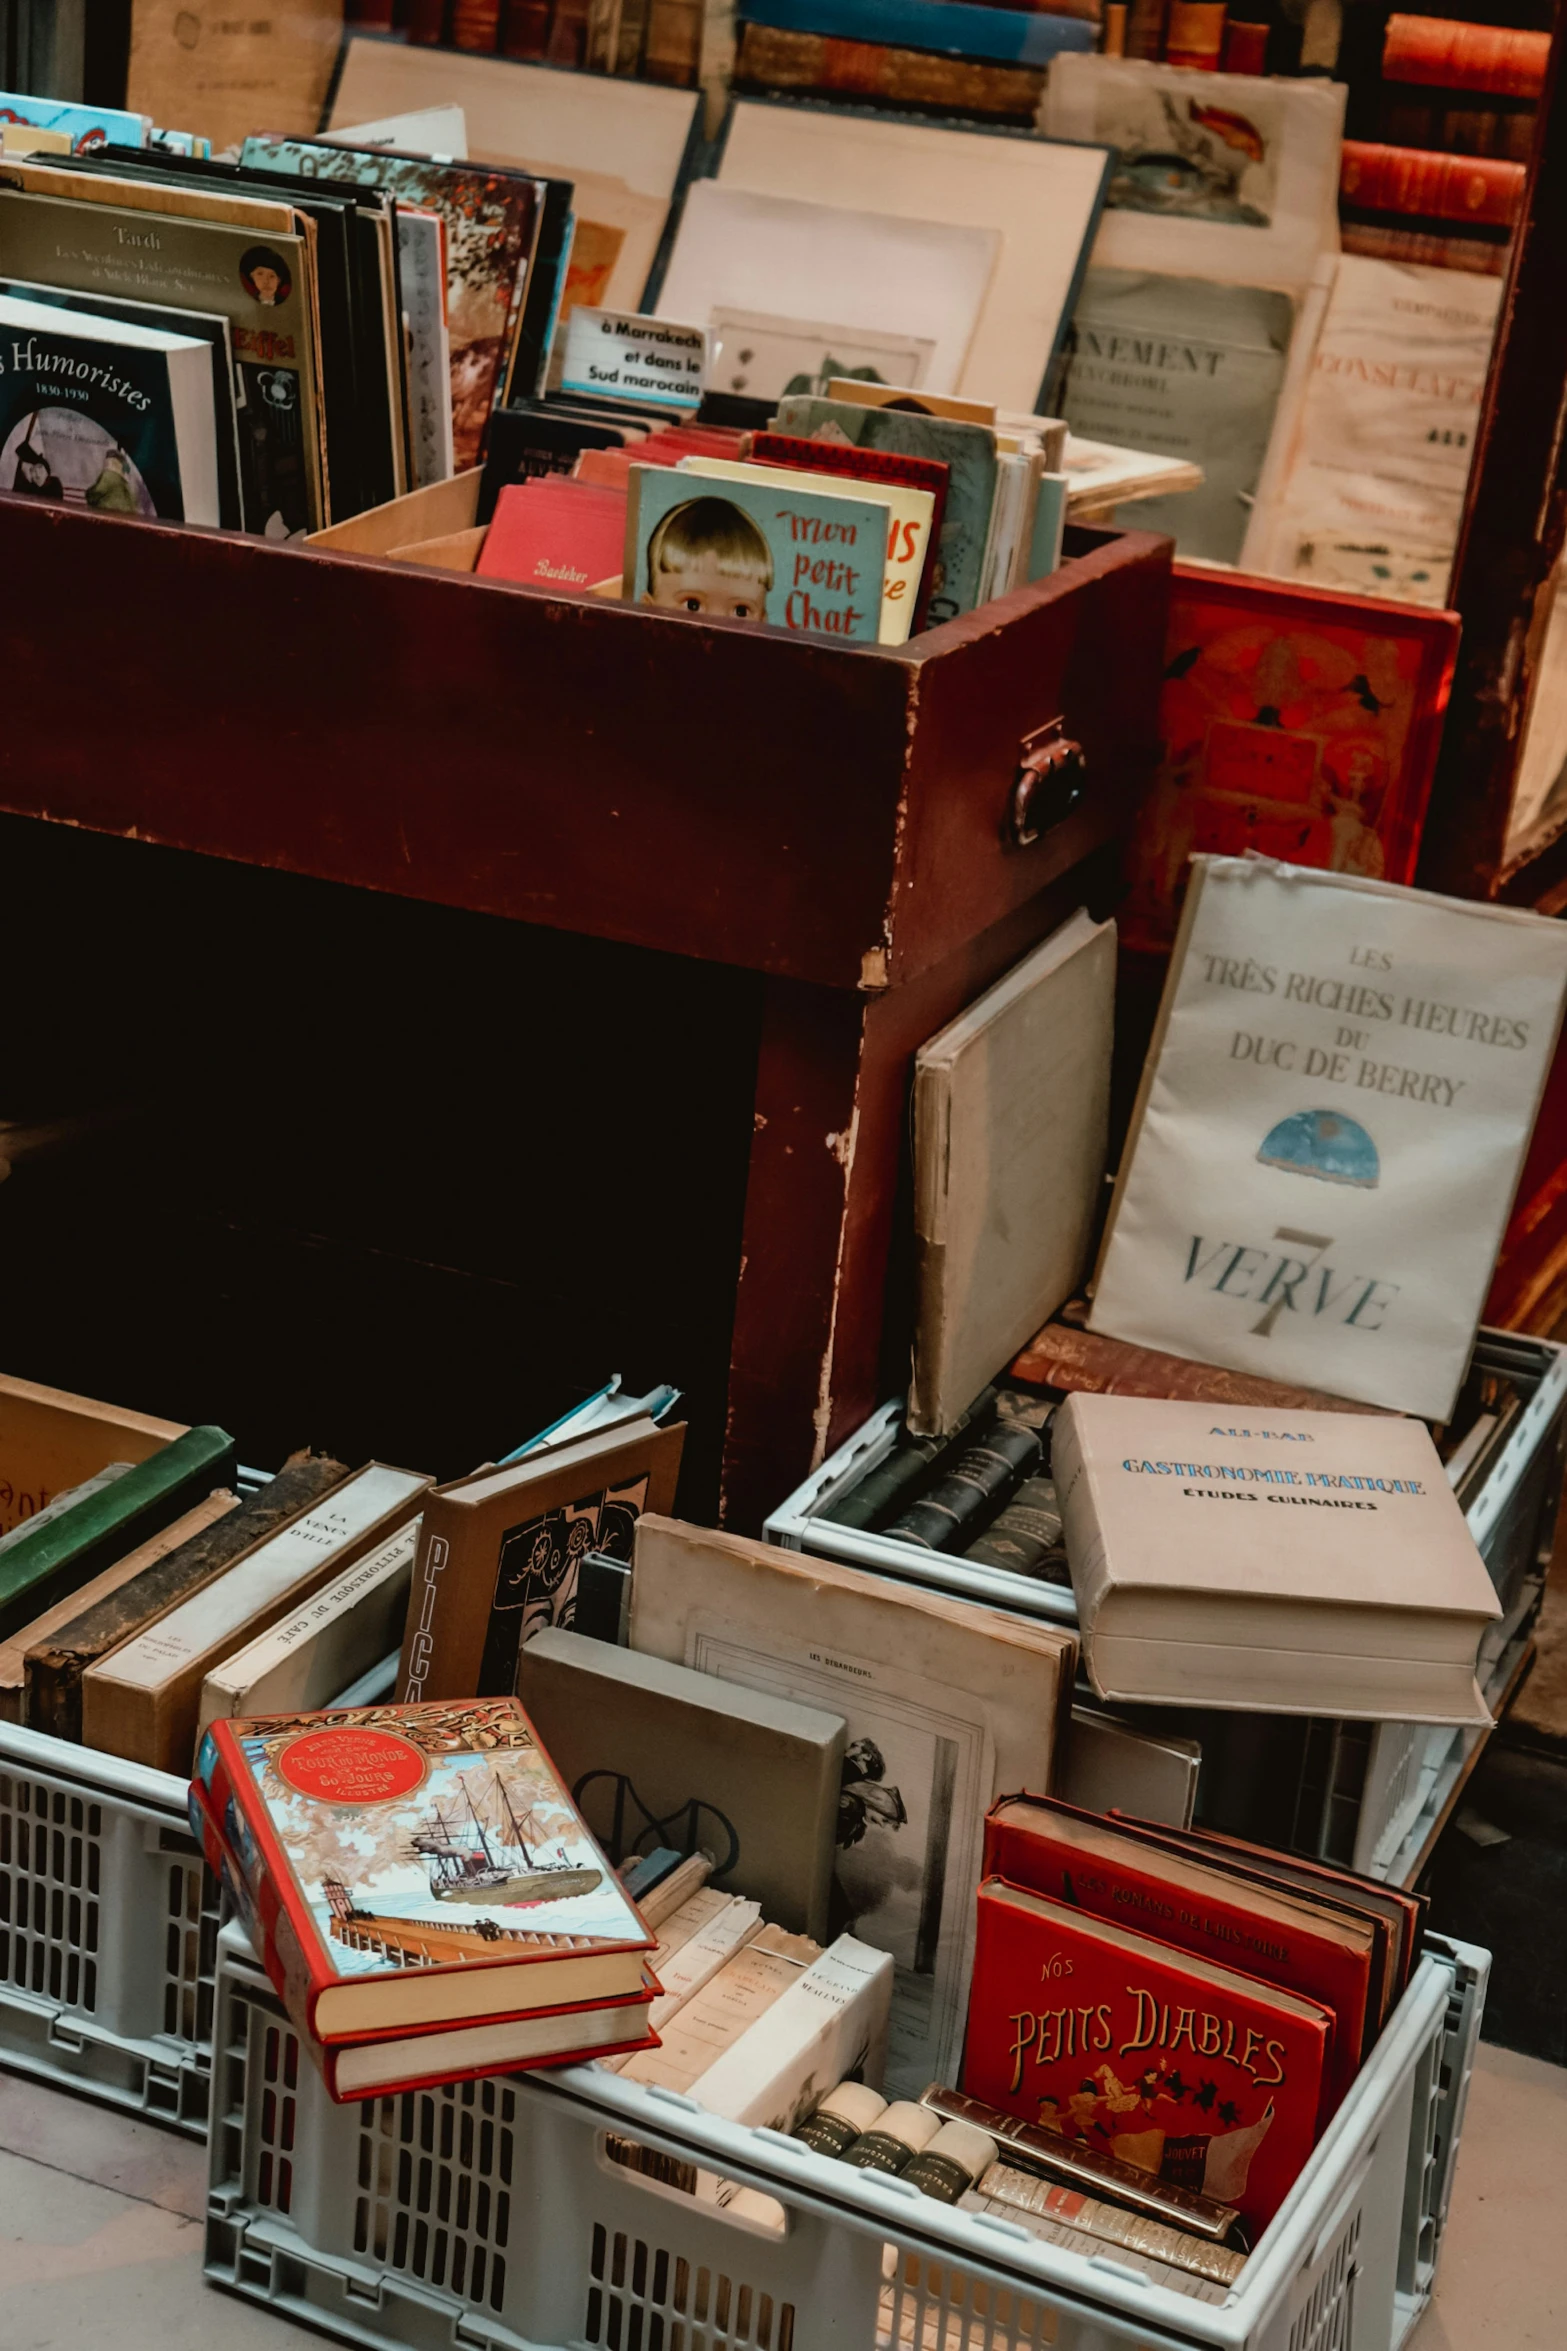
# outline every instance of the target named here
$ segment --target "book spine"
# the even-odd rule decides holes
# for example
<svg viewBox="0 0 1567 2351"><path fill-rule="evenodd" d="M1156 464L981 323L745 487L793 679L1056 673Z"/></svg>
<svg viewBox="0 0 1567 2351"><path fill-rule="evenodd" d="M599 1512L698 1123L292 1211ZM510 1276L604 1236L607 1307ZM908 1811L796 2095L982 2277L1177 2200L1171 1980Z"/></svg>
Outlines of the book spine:
<svg viewBox="0 0 1567 2351"><path fill-rule="evenodd" d="M501 0L453 0L451 32L452 45L458 49L476 53L492 54L499 45L502 7Z"/></svg>
<svg viewBox="0 0 1567 2351"><path fill-rule="evenodd" d="M1347 222L1341 227L1341 247L1346 253L1404 263L1460 270L1483 275L1505 276L1511 250L1509 241L1497 243L1458 235L1450 236L1375 223Z"/></svg>
<svg viewBox="0 0 1567 2351"><path fill-rule="evenodd" d="M1170 0L1164 57L1170 65L1193 70L1217 70L1222 56L1227 10L1224 0Z"/></svg>
<svg viewBox="0 0 1567 2351"><path fill-rule="evenodd" d="M1393 15L1389 21L1382 62L1383 76L1390 80L1537 99L1542 91L1550 49L1551 34L1410 15Z"/></svg>
<svg viewBox="0 0 1567 2351"><path fill-rule="evenodd" d="M411 45L439 46L445 38L448 15L446 0L408 0L407 39Z"/></svg>
<svg viewBox="0 0 1567 2351"><path fill-rule="evenodd" d="M1225 24L1222 64L1226 73L1260 77L1265 74L1270 27L1266 21L1235 20L1232 16Z"/></svg>
<svg viewBox="0 0 1567 2351"><path fill-rule="evenodd" d="M878 2074L889 2021L893 1968L892 1958L846 1935L815 1960L699 2078L695 2093L706 2110L734 2121L789 2133L816 2104L822 2083Z"/></svg>
<svg viewBox="0 0 1567 2351"><path fill-rule="evenodd" d="M589 0L555 0L545 55L548 62L576 68L583 65L589 24Z"/></svg>
<svg viewBox="0 0 1567 2351"><path fill-rule="evenodd" d="M1368 142L1344 141L1339 192L1345 202L1365 209L1507 226L1515 225L1519 216L1526 173L1523 165L1487 158L1462 158Z"/></svg>
<svg viewBox="0 0 1567 2351"><path fill-rule="evenodd" d="M1517 102L1499 102L1491 106L1455 105L1426 91L1387 88L1382 94L1377 126L1379 139L1389 145L1439 151L1453 155L1480 156L1526 164L1531 156L1537 116L1534 106Z"/></svg>
<svg viewBox="0 0 1567 2351"><path fill-rule="evenodd" d="M1129 0L1124 39L1124 53L1127 57L1155 61L1162 56L1165 34L1167 0Z"/></svg>
<svg viewBox="0 0 1567 2351"><path fill-rule="evenodd" d="M736 70L736 80L765 89L804 90L1011 120L1021 125L1032 123L1044 90L1044 69L1001 65L868 42L774 27L750 21L744 24Z"/></svg>
<svg viewBox="0 0 1567 2351"><path fill-rule="evenodd" d="M547 53L551 21L551 0L506 0L501 49L508 58L524 61L542 59Z"/></svg>
<svg viewBox="0 0 1567 2351"><path fill-rule="evenodd" d="M703 17L703 0L650 0L642 67L646 79L672 86L692 88L697 80Z"/></svg>
<svg viewBox="0 0 1567 2351"><path fill-rule="evenodd" d="M975 1564L1004 1568L1021 1575L1057 1582L1067 1582L1060 1513L1053 1481L1048 1476L1024 1480L1011 1500L979 1538L962 1555Z"/></svg>
<svg viewBox="0 0 1567 2351"><path fill-rule="evenodd" d="M954 1551L962 1548L967 1533L1009 1498L1016 1485L1039 1468L1043 1450L1037 1433L1018 1422L998 1423L962 1454L951 1471L910 1504L886 1530L890 1535L932 1550Z"/></svg>

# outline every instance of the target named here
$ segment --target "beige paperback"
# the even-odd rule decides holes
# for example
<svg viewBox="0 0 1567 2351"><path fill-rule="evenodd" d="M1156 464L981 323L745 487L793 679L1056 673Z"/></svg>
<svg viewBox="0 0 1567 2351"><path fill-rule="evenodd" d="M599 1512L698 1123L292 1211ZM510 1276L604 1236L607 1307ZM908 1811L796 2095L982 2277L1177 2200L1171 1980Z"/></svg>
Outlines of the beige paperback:
<svg viewBox="0 0 1567 2351"><path fill-rule="evenodd" d="M1178 937L1115 1191L1096 1278L1090 1328L1136 1344L1436 1420L1450 1417L1467 1363L1560 1025L1567 974L1567 927L1541 916L1262 859L1194 857Z"/></svg>

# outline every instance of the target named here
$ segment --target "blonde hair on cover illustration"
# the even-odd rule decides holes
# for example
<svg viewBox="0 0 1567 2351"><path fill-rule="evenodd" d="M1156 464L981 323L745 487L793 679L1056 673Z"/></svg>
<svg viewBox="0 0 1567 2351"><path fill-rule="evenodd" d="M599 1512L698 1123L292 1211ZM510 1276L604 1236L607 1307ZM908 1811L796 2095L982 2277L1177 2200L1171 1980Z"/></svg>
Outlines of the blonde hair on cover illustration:
<svg viewBox="0 0 1567 2351"><path fill-rule="evenodd" d="M684 570L703 557L711 558L720 572L727 577L755 578L765 593L773 584L773 559L763 532L743 510L728 500L709 495L690 500L667 513L652 532L647 548L647 588L653 593L661 573Z"/></svg>

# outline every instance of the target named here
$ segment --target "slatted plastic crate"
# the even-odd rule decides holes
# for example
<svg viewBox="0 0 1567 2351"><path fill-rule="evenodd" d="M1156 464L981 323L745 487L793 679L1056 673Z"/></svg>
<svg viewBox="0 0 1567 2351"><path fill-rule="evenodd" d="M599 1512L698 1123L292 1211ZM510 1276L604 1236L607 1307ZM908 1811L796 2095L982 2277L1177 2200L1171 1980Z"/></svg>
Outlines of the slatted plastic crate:
<svg viewBox="0 0 1567 2351"><path fill-rule="evenodd" d="M217 1915L216 1889L186 1826L185 1783L175 1777L11 1725L0 1723L0 2065L34 2074L201 2137L207 2128Z"/></svg>
<svg viewBox="0 0 1567 2351"><path fill-rule="evenodd" d="M775 2133L718 2122L682 2095L644 2088L586 2066L334 2107L237 1928L220 1936L206 2273L213 2283L358 2345L416 2351L526 2351L539 2344L589 2351L1140 2351L1159 2345L1219 2351L1396 2351L1431 2295L1490 1960L1485 1952L1436 1940L1353 2090L1226 2301L1208 2305L1153 2284L1107 2252L1058 2252L1005 2221L939 2206L904 2183L838 2165ZM779 2230L734 2216L610 2159L618 2139L758 2189L781 2209Z"/></svg>

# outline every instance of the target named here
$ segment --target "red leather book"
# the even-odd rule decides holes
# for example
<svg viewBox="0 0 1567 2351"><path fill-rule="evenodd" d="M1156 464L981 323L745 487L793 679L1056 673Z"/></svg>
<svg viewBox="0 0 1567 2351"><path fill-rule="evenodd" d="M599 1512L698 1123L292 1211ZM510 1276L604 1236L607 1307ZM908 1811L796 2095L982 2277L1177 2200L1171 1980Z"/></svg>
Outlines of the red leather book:
<svg viewBox="0 0 1567 2351"><path fill-rule="evenodd" d="M625 492L558 476L543 476L502 488L476 567L477 575L557 589L583 590L622 573L627 503Z"/></svg>
<svg viewBox="0 0 1567 2351"><path fill-rule="evenodd" d="M1345 203L1374 211L1511 226L1519 219L1526 172L1525 165L1491 157L1462 157L1346 139L1342 148L1340 195Z"/></svg>
<svg viewBox="0 0 1567 2351"><path fill-rule="evenodd" d="M453 0L451 39L455 48L480 53L493 53L499 45L501 17L501 0Z"/></svg>
<svg viewBox="0 0 1567 2351"><path fill-rule="evenodd" d="M1196 1957L1232 1966L1329 2009L1335 2021L1318 2125L1324 2128L1354 2078L1377 2020L1374 2001L1381 1982L1377 1937L1372 1925L1228 1871L1220 1857L1176 1852L1126 1822L1115 1823L1049 1798L1019 1796L998 1802L985 1822L984 1871L1103 1919L1127 1922Z"/></svg>
<svg viewBox="0 0 1567 2351"><path fill-rule="evenodd" d="M327 2045L637 1995L652 1941L512 1698L330 1710L314 1714L213 1722L201 1743L196 1774L249 1881L257 1909L295 1984L277 1986L306 2031Z"/></svg>
<svg viewBox="0 0 1567 2351"><path fill-rule="evenodd" d="M1326 2009L1234 1970L1191 1957L1149 1936L990 1877L979 1888L977 1935L962 2084L966 2093L1236 2208L1255 2230L1264 2227L1283 2202L1313 2147L1332 2022Z"/></svg>
<svg viewBox="0 0 1567 2351"><path fill-rule="evenodd" d="M927 555L920 583L911 634L922 630L932 588L951 468L944 462L893 452L813 440L767 431L753 433L750 454L755 461L872 482L894 483L931 492L934 501Z"/></svg>
<svg viewBox="0 0 1567 2351"><path fill-rule="evenodd" d="M1347 253L1405 263L1454 269L1473 274L1505 276L1510 257L1510 240L1490 241L1467 236L1442 234L1377 223L1345 222L1341 228L1341 249Z"/></svg>
<svg viewBox="0 0 1567 2351"><path fill-rule="evenodd" d="M1537 100L1542 90L1550 46L1550 34L1397 13L1389 19L1382 62L1384 80L1474 91Z"/></svg>
<svg viewBox="0 0 1567 2351"><path fill-rule="evenodd" d="M312 2035L302 2001L297 1955L276 1937L279 1915L274 1902L263 1913L234 1853L225 1844L205 1790L197 1782L192 1789L188 1812L208 1865L227 1896L335 2102L435 2087L501 2070L526 2070L588 2056L610 2056L660 2045L648 2024L648 2010L660 1987L647 1970L640 1990L628 1999L601 2000L558 2009L517 2011L456 2026L429 2025L410 2031L379 2031L342 2044L322 2045Z"/></svg>

